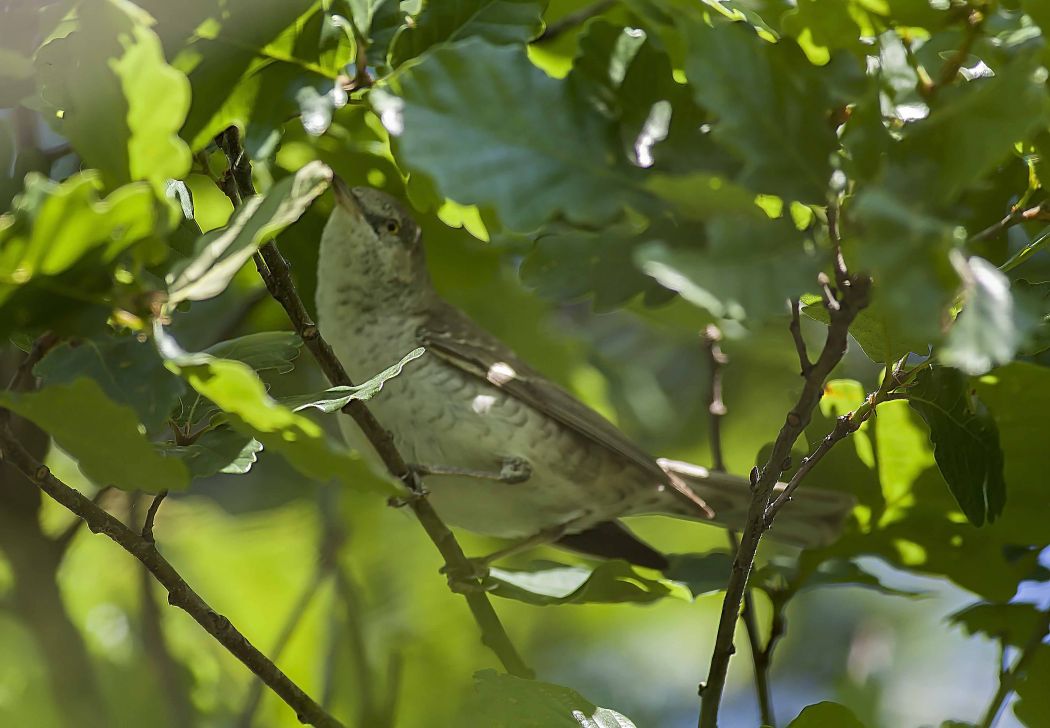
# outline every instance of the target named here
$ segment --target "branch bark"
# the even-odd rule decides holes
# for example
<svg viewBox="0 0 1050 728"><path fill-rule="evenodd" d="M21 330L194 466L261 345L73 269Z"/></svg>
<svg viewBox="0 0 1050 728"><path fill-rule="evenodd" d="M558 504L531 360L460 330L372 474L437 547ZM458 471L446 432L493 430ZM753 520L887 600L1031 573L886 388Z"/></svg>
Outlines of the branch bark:
<svg viewBox="0 0 1050 728"><path fill-rule="evenodd" d="M734 558L721 613L709 670L707 683L700 686L701 699L700 728L715 728L718 723L718 714L730 660L735 650L733 640L736 622L760 541L768 526L766 515L778 478L790 465L791 448L808 424L823 393L824 382L846 352L848 327L868 302L871 280L865 276L851 276L842 264L837 237L833 237L835 252L835 279L840 282L834 303L829 302L830 323L824 346L816 361L809 366L803 345L798 346L804 373L803 389L797 401L787 415L775 441L769 458L753 480L753 494L739 548Z"/></svg>
<svg viewBox="0 0 1050 728"><path fill-rule="evenodd" d="M720 343L722 336L717 326L709 325L705 330L703 336L705 352L707 356L710 380L708 403L710 443L713 471L724 472L725 468L721 431L721 423L727 412L723 397L722 375L724 366L728 363L728 358L721 349ZM750 588L744 591L743 606L740 617L745 627L750 647L754 669L754 680L762 725L776 726L768 671L769 661L761 643L761 637L753 593ZM739 548L739 537L735 530L729 529L726 535L734 558Z"/></svg>
<svg viewBox="0 0 1050 728"><path fill-rule="evenodd" d="M421 481L407 464L395 446L390 435L361 400L351 400L343 409L356 423L370 441L390 473L408 487L413 495L404 500L444 558L447 572L460 574L473 572L469 561L451 531L441 520L427 498ZM289 265L274 242L270 241L262 246L260 273L270 293L284 308L293 326L333 386L352 386L352 381L310 317L295 289ZM480 631L482 642L494 652L509 674L530 679L534 674L517 652L483 589L481 581L477 580L476 589L472 588L463 593ZM217 137L216 141L229 160L231 172L240 199L255 195L250 163L241 145L237 128L231 127Z"/></svg>

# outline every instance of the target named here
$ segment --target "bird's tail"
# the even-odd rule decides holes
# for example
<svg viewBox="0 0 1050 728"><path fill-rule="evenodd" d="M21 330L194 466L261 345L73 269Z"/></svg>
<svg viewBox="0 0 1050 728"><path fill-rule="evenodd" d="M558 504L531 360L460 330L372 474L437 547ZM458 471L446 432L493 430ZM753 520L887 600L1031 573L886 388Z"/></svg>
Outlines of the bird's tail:
<svg viewBox="0 0 1050 728"><path fill-rule="evenodd" d="M805 548L820 547L833 542L841 533L845 520L855 504L855 499L849 494L833 491L800 487L776 517L769 534L774 540ZM714 518L707 518L690 502L684 499L675 499L679 506L664 514L699 520L705 520L738 530L743 530L751 497L750 484L745 478L721 472L712 472L702 466L660 458L657 462L671 475L682 482L714 511ZM786 486L779 482L776 487L778 493Z"/></svg>

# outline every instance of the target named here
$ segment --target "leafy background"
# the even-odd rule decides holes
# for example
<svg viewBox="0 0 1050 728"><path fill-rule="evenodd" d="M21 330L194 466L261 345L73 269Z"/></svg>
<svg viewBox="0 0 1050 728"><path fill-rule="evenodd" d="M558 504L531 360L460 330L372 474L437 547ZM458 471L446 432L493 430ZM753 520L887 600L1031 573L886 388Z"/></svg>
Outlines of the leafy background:
<svg viewBox="0 0 1050 728"><path fill-rule="evenodd" d="M834 546L803 554L768 542L755 581L762 625L786 593L788 630L773 663L774 704L784 725L811 704L834 699L869 727L977 721L998 687L1000 646L1031 653L1030 667L1000 724L1044 725L1049 651L1030 635L1049 607L1039 555L1047 543L1050 390L1046 252L1047 12L1040 1L836 0L832 2L623 0L549 38L540 34L590 4L573 0L105 2L6 3L0 10L0 277L4 382L34 338L47 329L66 339L38 365L39 392L0 394L0 403L52 436L48 465L65 481L99 498L113 513L140 520L151 492L173 489L156 522L159 546L203 595L277 662L340 717L360 725L519 725L567 705L608 706L642 726L693 725L719 607L725 536L713 527L637 518L631 527L669 553L714 553L691 579L674 582L553 551L535 551L511 566L544 572L542 561L577 567L546 572L543 598L507 572L495 602L513 638L541 678L587 697L498 677L463 604L437 573L440 558L408 515L385 504L388 490L336 444L326 386L248 261L259 244L276 234L307 304L313 301L317 240L332 202L324 190L332 173L406 197L418 212L438 288L522 354L658 454L707 464L706 365L696 333L714 322L726 333L724 449L729 470L746 474L775 435L800 381L784 300L804 296L803 333L815 346L826 322L815 274L828 268L828 195L839 199L846 260L875 275L875 298L852 329L853 343L806 434L810 448L899 360L938 363L828 456L803 486L848 490L859 499L853 523ZM295 716L181 613L172 611L132 558L82 529L57 505L17 490L7 469L0 485L0 723L39 726L64 725L237 725L257 698L256 725L296 725ZM240 128L262 195L232 214L225 160L212 139L232 124ZM723 719L728 726L758 723L742 636ZM796 725L845 725L841 707L812 706ZM494 545L463 533L468 554Z"/></svg>

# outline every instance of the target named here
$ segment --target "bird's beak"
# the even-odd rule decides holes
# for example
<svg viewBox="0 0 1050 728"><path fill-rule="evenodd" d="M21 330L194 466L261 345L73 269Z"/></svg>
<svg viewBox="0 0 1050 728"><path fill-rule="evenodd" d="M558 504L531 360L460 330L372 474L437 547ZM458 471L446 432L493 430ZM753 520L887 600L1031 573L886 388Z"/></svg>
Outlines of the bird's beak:
<svg viewBox="0 0 1050 728"><path fill-rule="evenodd" d="M352 213L361 216L363 212L359 203L349 186L341 177L335 175L333 179L333 189L336 201L339 206Z"/></svg>

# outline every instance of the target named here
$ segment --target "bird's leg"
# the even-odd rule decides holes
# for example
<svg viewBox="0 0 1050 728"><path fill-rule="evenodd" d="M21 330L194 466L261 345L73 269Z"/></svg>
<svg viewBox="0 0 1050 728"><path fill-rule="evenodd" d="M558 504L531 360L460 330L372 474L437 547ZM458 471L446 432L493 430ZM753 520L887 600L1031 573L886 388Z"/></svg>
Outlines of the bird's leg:
<svg viewBox="0 0 1050 728"><path fill-rule="evenodd" d="M482 557L475 557L468 559L470 570L456 570L445 567L441 570L448 578L450 586L454 591L462 591L470 589L478 589L477 584L479 580L483 581L489 574L489 566L499 560L517 554L535 547L545 545L553 542L564 536L568 529L568 524L564 524L543 530L533 535L515 542L503 548Z"/></svg>
<svg viewBox="0 0 1050 728"><path fill-rule="evenodd" d="M532 469L528 461L523 458L511 456L501 458L499 462L499 470L487 470L440 465L420 464L414 464L410 466L418 475L425 476L429 475L469 477L496 481L511 484L523 483L531 477Z"/></svg>

